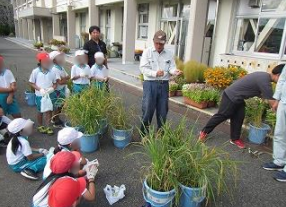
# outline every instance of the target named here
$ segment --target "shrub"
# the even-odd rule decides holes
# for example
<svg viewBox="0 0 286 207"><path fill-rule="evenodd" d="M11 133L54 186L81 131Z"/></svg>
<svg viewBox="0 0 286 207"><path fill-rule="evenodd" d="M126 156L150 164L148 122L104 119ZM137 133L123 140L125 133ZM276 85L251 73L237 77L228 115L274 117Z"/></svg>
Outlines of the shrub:
<svg viewBox="0 0 286 207"><path fill-rule="evenodd" d="M207 68L207 66L196 61L188 61L188 62L184 64L184 77L187 83L200 83L204 82L204 72Z"/></svg>
<svg viewBox="0 0 286 207"><path fill-rule="evenodd" d="M70 48L69 48L65 46L61 46L59 49L59 51L64 52L62 53L68 54L70 52Z"/></svg>
<svg viewBox="0 0 286 207"><path fill-rule="evenodd" d="M66 42L65 41L55 40L57 39L54 39L50 40L49 44L52 45L59 46L66 45Z"/></svg>
<svg viewBox="0 0 286 207"><path fill-rule="evenodd" d="M36 48L39 49L45 45L41 42L36 42L32 45Z"/></svg>
<svg viewBox="0 0 286 207"><path fill-rule="evenodd" d="M187 83L184 77L182 76L177 76L173 79L175 83L176 82L178 85L178 89L176 90L182 90L183 86L183 85Z"/></svg>
<svg viewBox="0 0 286 207"><path fill-rule="evenodd" d="M246 110L245 123L249 123L256 127L261 127L263 122L263 117L265 113L267 108L267 104L266 103L263 99L256 97L246 100Z"/></svg>
<svg viewBox="0 0 286 207"><path fill-rule="evenodd" d="M216 103L217 103L220 97L220 91L210 86L208 86L205 84L187 84L183 86L183 96L189 98L194 101L198 103L204 102L207 101L212 101Z"/></svg>
<svg viewBox="0 0 286 207"><path fill-rule="evenodd" d="M44 50L49 53L53 51L50 47L45 47Z"/></svg>
<svg viewBox="0 0 286 207"><path fill-rule="evenodd" d="M171 92L179 90L178 89L178 84L174 82L169 82L169 91Z"/></svg>

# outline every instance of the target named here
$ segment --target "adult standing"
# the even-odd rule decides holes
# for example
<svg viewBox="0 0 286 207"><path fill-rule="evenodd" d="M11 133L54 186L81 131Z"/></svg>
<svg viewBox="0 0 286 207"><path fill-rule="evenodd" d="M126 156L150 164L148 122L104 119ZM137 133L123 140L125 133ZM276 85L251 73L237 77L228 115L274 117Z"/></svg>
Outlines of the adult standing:
<svg viewBox="0 0 286 207"><path fill-rule="evenodd" d="M238 80L224 90L218 112L213 116L211 118L203 129L200 133L199 140L203 142L206 140L207 135L213 131L216 126L230 118L230 143L242 149L245 148L244 142L240 139L242 126L245 116L245 100L256 96L261 97L267 100L270 106L273 110L276 110L277 106L276 102L273 98L273 92L271 82L277 82L280 75L282 71L282 67L277 67L273 69L271 74L264 72L255 72L248 75Z"/></svg>
<svg viewBox="0 0 286 207"><path fill-rule="evenodd" d="M141 60L140 65L140 70L144 77L143 89L142 112L143 112L142 121L141 131L144 135L147 132L152 120L155 111L156 109L157 124L159 130L165 122L167 117L168 110L169 86L169 79L171 75L180 75L182 72L176 69L175 61L174 60L174 56L172 52L164 48L166 41L166 33L160 30L155 33L153 40L154 46L148 48L144 50Z"/></svg>
<svg viewBox="0 0 286 207"><path fill-rule="evenodd" d="M276 122L274 134L273 145L273 161L268 163L266 163L262 166L265 170L274 171L282 171L280 172L279 172L274 175L274 179L281 182L286 182L286 126L286 73L285 64L282 64L277 66L283 67L283 70L279 78L273 98L274 97L277 101L278 106L277 111Z"/></svg>
<svg viewBox="0 0 286 207"><path fill-rule="evenodd" d="M90 67L90 68L95 64L95 60L94 56L96 52L100 52L104 53L105 57L105 61L104 65L107 66L107 58L106 60L107 50L106 45L100 38L101 33L100 32L100 28L97 26L92 26L89 28L89 32L91 39L87 42L86 42L83 48L87 53L88 59L88 64Z"/></svg>

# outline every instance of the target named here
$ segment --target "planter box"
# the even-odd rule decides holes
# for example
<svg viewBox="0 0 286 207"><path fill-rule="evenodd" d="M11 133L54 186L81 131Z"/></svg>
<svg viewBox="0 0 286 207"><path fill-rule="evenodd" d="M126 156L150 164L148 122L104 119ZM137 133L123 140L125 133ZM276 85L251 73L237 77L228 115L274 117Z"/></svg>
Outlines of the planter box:
<svg viewBox="0 0 286 207"><path fill-rule="evenodd" d="M176 91L169 91L169 97L173 97L176 96Z"/></svg>
<svg viewBox="0 0 286 207"><path fill-rule="evenodd" d="M208 107L208 102L204 102L198 103L186 97L184 97L184 103L195 107L200 109L204 109Z"/></svg>
<svg viewBox="0 0 286 207"><path fill-rule="evenodd" d="M177 90L176 92L176 96L183 96L182 90Z"/></svg>
<svg viewBox="0 0 286 207"><path fill-rule="evenodd" d="M209 101L208 104L208 108L215 107L216 106L216 102L212 101Z"/></svg>

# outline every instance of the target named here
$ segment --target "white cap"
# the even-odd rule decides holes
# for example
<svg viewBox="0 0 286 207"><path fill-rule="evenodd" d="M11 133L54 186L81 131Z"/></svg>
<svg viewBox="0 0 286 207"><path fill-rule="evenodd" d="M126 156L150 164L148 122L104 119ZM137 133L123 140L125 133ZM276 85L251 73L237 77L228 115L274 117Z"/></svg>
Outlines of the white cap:
<svg viewBox="0 0 286 207"><path fill-rule="evenodd" d="M57 51L53 51L49 53L49 56L51 60L54 60L57 56L63 54L61 52Z"/></svg>
<svg viewBox="0 0 286 207"><path fill-rule="evenodd" d="M13 120L9 123L9 124L7 128L9 132L15 134L19 132L29 126L33 125L35 123L29 119L17 118Z"/></svg>
<svg viewBox="0 0 286 207"><path fill-rule="evenodd" d="M75 53L75 57L79 56L84 55L86 54L84 50L77 50Z"/></svg>
<svg viewBox="0 0 286 207"><path fill-rule="evenodd" d="M65 128L64 128L58 132L57 140L60 145L67 145L72 143L76 140L82 137L83 135L84 134L71 127L67 127Z"/></svg>
<svg viewBox="0 0 286 207"><path fill-rule="evenodd" d="M94 54L94 58L100 58L105 59L104 54L101 52L97 52Z"/></svg>

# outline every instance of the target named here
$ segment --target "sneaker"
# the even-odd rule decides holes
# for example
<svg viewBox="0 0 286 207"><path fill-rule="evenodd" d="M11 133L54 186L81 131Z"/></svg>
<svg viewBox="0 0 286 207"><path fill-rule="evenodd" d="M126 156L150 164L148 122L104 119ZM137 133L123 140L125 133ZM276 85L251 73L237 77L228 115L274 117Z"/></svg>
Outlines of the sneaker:
<svg viewBox="0 0 286 207"><path fill-rule="evenodd" d="M269 163L265 163L262 167L264 169L270 171L279 171L283 170L284 166L280 166L275 164L276 163L270 162Z"/></svg>
<svg viewBox="0 0 286 207"><path fill-rule="evenodd" d="M277 181L282 182L286 182L286 172L284 171L280 171L282 172L279 172L272 177Z"/></svg>
<svg viewBox="0 0 286 207"><path fill-rule="evenodd" d="M39 126L37 129L40 133L45 134L46 134L46 130L44 126Z"/></svg>
<svg viewBox="0 0 286 207"><path fill-rule="evenodd" d="M208 134L202 131L201 131L199 135L199 139L197 139L201 142L205 142L206 140L206 138Z"/></svg>
<svg viewBox="0 0 286 207"><path fill-rule="evenodd" d="M26 178L30 179L31 180L38 180L39 179L37 175L36 176L36 172L35 174L32 170L26 169L22 171L21 172L20 174Z"/></svg>
<svg viewBox="0 0 286 207"><path fill-rule="evenodd" d="M45 129L45 133L50 136L54 134L53 128L52 130L50 127L46 127Z"/></svg>
<svg viewBox="0 0 286 207"><path fill-rule="evenodd" d="M245 149L245 145L243 141L240 139L236 140L230 140L230 143L237 146L237 147L241 149Z"/></svg>

